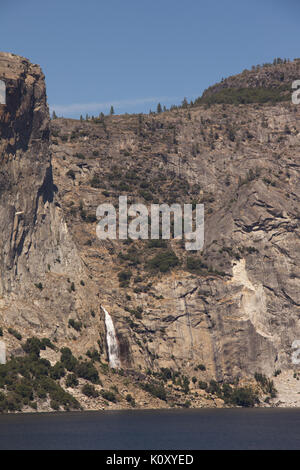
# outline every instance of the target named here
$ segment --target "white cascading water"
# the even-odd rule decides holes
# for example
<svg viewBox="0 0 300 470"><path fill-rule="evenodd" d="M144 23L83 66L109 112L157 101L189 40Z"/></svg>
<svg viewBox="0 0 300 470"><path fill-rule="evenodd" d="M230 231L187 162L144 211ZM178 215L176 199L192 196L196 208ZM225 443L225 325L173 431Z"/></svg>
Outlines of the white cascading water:
<svg viewBox="0 0 300 470"><path fill-rule="evenodd" d="M121 366L120 360L119 357L119 350L114 325L112 319L110 315L105 308L101 305L102 310L105 314L106 337L108 351L108 355L109 363L110 367L115 368L120 368Z"/></svg>

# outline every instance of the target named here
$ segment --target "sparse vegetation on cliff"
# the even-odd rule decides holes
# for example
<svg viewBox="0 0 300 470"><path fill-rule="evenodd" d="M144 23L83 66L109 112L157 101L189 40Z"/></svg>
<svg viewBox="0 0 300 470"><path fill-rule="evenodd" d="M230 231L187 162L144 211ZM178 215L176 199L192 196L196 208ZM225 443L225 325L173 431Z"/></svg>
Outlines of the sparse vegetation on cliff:
<svg viewBox="0 0 300 470"><path fill-rule="evenodd" d="M237 105L241 104L264 103L269 103L274 104L278 102L285 101L289 100L289 94L283 93L288 91L288 86L283 86L277 89L261 88L226 88L219 91L209 96L199 98L195 101L195 105L203 104L207 104L211 105L216 104L228 104Z"/></svg>
<svg viewBox="0 0 300 470"><path fill-rule="evenodd" d="M20 411L26 406L36 409L37 401L49 399L52 409L57 410L61 407L66 410L71 409L79 409L80 406L76 399L65 391L54 378L58 368L52 367L49 361L39 357L39 345L35 338L29 338L23 347L27 354L23 357L13 358L4 365L0 365L0 389L2 389L0 403L0 411L4 412L9 411Z"/></svg>
<svg viewBox="0 0 300 470"><path fill-rule="evenodd" d="M206 91L198 103L186 101L168 111L163 107L150 115L112 115L76 120L58 118L51 122L50 146L45 86L40 70L23 59L0 54L0 70L4 66L17 78L10 85L10 96L20 97L12 104L14 120L4 113L1 125L1 150L3 157L0 179L2 207L2 238L11 244L8 250L4 243L0 254L7 269L3 270L3 307L1 347L2 361L14 354L29 356L59 386L74 385L74 392L88 408L91 402L81 391L87 381L99 394L95 402L107 407L115 405L100 395L102 378L104 390L110 390L112 378L117 379L120 392L112 391L120 402L118 406L131 406L125 395L130 394L139 406L146 396L149 406L203 406L213 402L220 406L252 406L256 404L256 392L268 401L275 397L274 384L260 377L253 386L251 370L274 370L275 352L279 359L275 366L282 369L281 380L290 357L289 331L297 323L296 306L299 302L297 288L299 257L297 238L299 215L297 199L299 140L299 107L283 100L289 95L291 80L299 77L299 62L285 63L277 59L274 64L248 71L225 80ZM193 204L205 203L205 245L202 253L187 252L184 240L99 240L95 234L97 206L104 202L116 205L120 194L128 196L128 202ZM97 310L100 302L108 303L118 312L115 323L124 375L108 367L104 323ZM164 386L167 402L137 385L149 380L150 385ZM32 335L41 333L41 327L51 339L47 344L37 339L20 343L32 330ZM221 378L229 380L233 370L244 379L239 383L223 383ZM46 399L56 409L64 407L49 392ZM14 207L6 201L22 201L22 207ZM33 390L33 410L40 399ZM40 362L41 356L51 359L51 364ZM283 341L278 343L278 334L284 330ZM251 322L254 304L256 322ZM2 392L5 396L11 391L5 386ZM150 367L152 374L146 376L145 369ZM216 374L220 382L211 383ZM26 137L20 130L28 129ZM196 367L202 361L205 368ZM274 347L271 352L269 337Z"/></svg>
<svg viewBox="0 0 300 470"><path fill-rule="evenodd" d="M169 271L171 268L176 266L180 264L180 261L176 255L172 250L164 250L157 254L151 259L148 262L148 266L153 269L157 269L161 272L163 273Z"/></svg>

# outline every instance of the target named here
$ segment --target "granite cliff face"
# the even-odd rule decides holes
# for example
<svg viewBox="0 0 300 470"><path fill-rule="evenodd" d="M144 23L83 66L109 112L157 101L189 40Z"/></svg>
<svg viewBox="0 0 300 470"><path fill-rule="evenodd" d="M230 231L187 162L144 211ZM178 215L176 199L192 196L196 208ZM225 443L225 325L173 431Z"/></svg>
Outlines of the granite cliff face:
<svg viewBox="0 0 300 470"><path fill-rule="evenodd" d="M40 68L21 58L7 54L0 54L0 77L7 85L7 105L0 107L0 149L2 162L0 175L1 277L0 321L4 329L15 327L26 337L36 334L55 338L59 347L67 345L78 355L84 355L88 347L96 348L104 362L108 359L103 315L100 310L101 303L112 316L116 330L122 368L139 374L139 380L163 370L178 371L198 381L251 381L256 371L270 376L282 369L283 384L278 374L279 388L286 388L286 378L298 373L297 366L292 363L292 341L300 339L299 246L299 184L300 107L292 104L286 93L298 75L298 62L278 65L259 72L259 85L264 87L285 86L285 98L276 104L200 104L181 108L159 114L111 116L79 121L68 119L52 119L50 133L44 81ZM205 203L205 244L202 252L187 252L181 242L122 241L114 240L100 241L96 236L96 207L103 202L111 202L117 207L119 195L128 195L128 202ZM197 406L207 405L198 388L189 398ZM243 75L240 88L252 87L254 71ZM78 331L68 328L69 318L80 320L85 327ZM5 333L9 353L16 351L18 342ZM212 96L219 93L223 83L206 93ZM149 406L143 395L140 406Z"/></svg>
<svg viewBox="0 0 300 470"><path fill-rule="evenodd" d="M0 79L6 84L6 105L0 105L0 156L1 160L0 181L0 258L1 268L0 291L0 310L1 326L21 330L26 337L36 333L52 337L65 337L68 319L72 313L75 317L84 310L88 311L96 302L86 298L80 290L80 284L75 299L67 290L68 278L85 279L86 275L78 252L68 230L55 194L57 190L53 181L51 157L49 146L49 117L44 78L39 66L33 65L25 59L6 53L0 53ZM11 354L18 343L8 335L7 340L8 350Z"/></svg>
<svg viewBox="0 0 300 470"><path fill-rule="evenodd" d="M291 369L292 342L300 336L299 311L299 161L299 108L288 104L264 105L198 107L152 116L138 116L105 118L105 130L102 123L84 123L60 119L52 121L53 137L54 172L67 221L84 258L99 282L117 323L117 329L131 347L122 359L136 367L162 367L183 368L191 375L199 362L205 364L210 374L221 381L241 375L252 376L258 370L270 376L277 369ZM95 236L95 222L91 223L85 214L94 214L98 203L112 201L117 207L119 194L129 194L129 200L144 202L205 202L205 245L202 255L186 253L180 244L173 241L171 245L181 264L165 274L147 269L147 262L164 249L150 247L146 242L136 242L128 247L120 242L100 242ZM118 271L130 269L133 275L126 288L118 286ZM140 320L133 316L138 306L144 308Z"/></svg>

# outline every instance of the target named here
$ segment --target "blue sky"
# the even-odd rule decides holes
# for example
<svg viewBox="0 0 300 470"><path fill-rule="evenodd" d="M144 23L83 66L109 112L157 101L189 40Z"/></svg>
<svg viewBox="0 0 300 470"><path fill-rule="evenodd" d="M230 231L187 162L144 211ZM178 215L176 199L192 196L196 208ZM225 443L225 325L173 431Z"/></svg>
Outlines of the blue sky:
<svg viewBox="0 0 300 470"><path fill-rule="evenodd" d="M239 72L255 64L272 61L274 57L300 58L299 36L300 0L181 0L59 0L44 1L30 0L0 0L0 50L20 54L41 65L46 76L48 100L51 107L55 109L58 115L77 117L83 114L98 115L101 111L106 113L113 103L116 113L133 112L148 112L150 108L154 111L159 100L163 105L179 104L185 96L190 100L202 94L203 90L223 77Z"/></svg>

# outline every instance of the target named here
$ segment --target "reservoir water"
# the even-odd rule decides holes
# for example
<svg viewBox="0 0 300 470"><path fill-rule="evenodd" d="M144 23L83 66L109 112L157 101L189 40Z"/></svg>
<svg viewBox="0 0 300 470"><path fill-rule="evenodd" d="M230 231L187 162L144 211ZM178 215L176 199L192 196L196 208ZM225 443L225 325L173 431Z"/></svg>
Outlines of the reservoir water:
<svg viewBox="0 0 300 470"><path fill-rule="evenodd" d="M153 410L107 411L59 413L0 415L0 449L93 449L116 450L165 450L228 449L300 449L300 409L202 409L198 410Z"/></svg>

